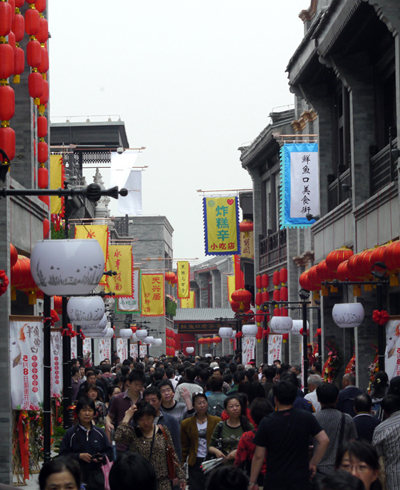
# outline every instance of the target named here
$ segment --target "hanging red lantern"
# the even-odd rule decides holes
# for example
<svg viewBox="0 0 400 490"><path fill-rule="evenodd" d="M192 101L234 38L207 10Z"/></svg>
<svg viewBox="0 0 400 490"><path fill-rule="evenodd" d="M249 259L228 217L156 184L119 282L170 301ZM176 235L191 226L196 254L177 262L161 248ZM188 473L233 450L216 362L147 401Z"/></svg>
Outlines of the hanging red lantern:
<svg viewBox="0 0 400 490"><path fill-rule="evenodd" d="M263 291L262 294L262 304L265 303L269 302L270 298L270 295L268 291Z"/></svg>
<svg viewBox="0 0 400 490"><path fill-rule="evenodd" d="M25 1L26 0L15 0L15 4L16 8L20 8L24 5Z"/></svg>
<svg viewBox="0 0 400 490"><path fill-rule="evenodd" d="M44 48L44 45L42 45L41 50L41 62L38 68L39 71L42 75L47 73L49 69L49 57L47 49Z"/></svg>
<svg viewBox="0 0 400 490"><path fill-rule="evenodd" d="M308 291L311 291L311 285L308 277L308 273L309 271L307 270L302 273L299 278L299 283L301 287L302 288Z"/></svg>
<svg viewBox="0 0 400 490"><path fill-rule="evenodd" d="M14 69L14 51L12 47L4 40L0 40L0 79L6 79L10 77L13 73Z"/></svg>
<svg viewBox="0 0 400 490"><path fill-rule="evenodd" d="M42 108L41 109L43 112L46 105L49 99L49 85L46 79L45 81L42 76L43 86L42 84L43 90L43 92L41 96L40 97L40 105L44 107Z"/></svg>
<svg viewBox="0 0 400 490"><path fill-rule="evenodd" d="M262 287L266 289L268 288L269 284L269 278L268 274L263 274L262 277Z"/></svg>
<svg viewBox="0 0 400 490"><path fill-rule="evenodd" d="M398 240L393 242L385 248L385 253L383 259L383 261L387 267L389 271L396 271L400 269L400 241Z"/></svg>
<svg viewBox="0 0 400 490"><path fill-rule="evenodd" d="M289 334L287 333L288 334L284 334L283 333L282 338L283 343L286 343L287 342L289 338Z"/></svg>
<svg viewBox="0 0 400 490"><path fill-rule="evenodd" d="M330 269L329 269L326 263L326 260L322 260L316 267L317 267L317 273L318 279L320 283L326 281L331 281L335 279L337 279L337 274Z"/></svg>
<svg viewBox="0 0 400 490"><path fill-rule="evenodd" d="M327 255L326 259L326 263L329 269L330 269L335 272L337 271L339 264L347 260L353 255L353 251L350 249L346 247L342 247L342 248L335 250L334 250Z"/></svg>
<svg viewBox="0 0 400 490"><path fill-rule="evenodd" d="M42 16L40 16L39 21L39 30L37 34L36 35L37 40L42 44L46 43L48 39L49 34L48 33L48 22L46 18ZM36 6L37 8L37 4L36 2Z"/></svg>
<svg viewBox="0 0 400 490"><path fill-rule="evenodd" d="M55 310L58 314L62 314L62 296L55 296L53 297L54 303L54 308Z"/></svg>
<svg viewBox="0 0 400 490"><path fill-rule="evenodd" d="M23 49L19 47L18 43L16 43L16 47L14 53L14 66L13 75L14 73L13 82L14 84L20 83L20 75L24 72L25 66L25 55Z"/></svg>
<svg viewBox="0 0 400 490"><path fill-rule="evenodd" d="M15 156L15 132L11 127L6 126L4 127L0 127L0 148L2 148L7 155L10 162ZM3 157L0 153L0 161L3 162Z"/></svg>
<svg viewBox="0 0 400 490"><path fill-rule="evenodd" d="M42 49L40 43L33 37L32 36L30 40L27 44L26 53L26 60L28 64L31 68L38 68L42 61Z"/></svg>
<svg viewBox="0 0 400 490"><path fill-rule="evenodd" d="M35 3L37 1L35 0L26 0L26 3L30 4L30 5Z"/></svg>
<svg viewBox="0 0 400 490"><path fill-rule="evenodd" d="M14 52L16 45L15 35L11 30L8 36L8 43L12 48Z"/></svg>
<svg viewBox="0 0 400 490"><path fill-rule="evenodd" d="M289 316L288 315L288 309L286 308L281 308L280 311L280 316L285 317Z"/></svg>
<svg viewBox="0 0 400 490"><path fill-rule="evenodd" d="M263 329L260 327L258 327L256 337L258 343L260 343L262 338L263 338Z"/></svg>
<svg viewBox="0 0 400 490"><path fill-rule="evenodd" d="M239 303L241 309L243 310L245 304L249 304L252 299L252 295L251 292L245 289L238 289L232 293L231 297L233 302Z"/></svg>
<svg viewBox="0 0 400 490"><path fill-rule="evenodd" d="M274 271L273 276L273 285L276 287L278 287L280 283L279 275L279 271L275 270L277 271Z"/></svg>
<svg viewBox="0 0 400 490"><path fill-rule="evenodd" d="M37 119L37 134L39 138L44 138L47 136L48 130L48 122L46 117L44 116L39 116Z"/></svg>
<svg viewBox="0 0 400 490"><path fill-rule="evenodd" d="M262 287L262 277L261 275L257 275L256 278L256 287L259 291Z"/></svg>
<svg viewBox="0 0 400 490"><path fill-rule="evenodd" d="M0 85L0 120L5 121L9 121L14 116L15 112L15 97L14 90L8 85Z"/></svg>
<svg viewBox="0 0 400 490"><path fill-rule="evenodd" d="M263 313L263 311L261 310L257 310L255 317L255 322L258 324L262 323L264 318Z"/></svg>
<svg viewBox="0 0 400 490"><path fill-rule="evenodd" d="M42 189L44 189L48 187L48 172L47 168L43 166L44 167L39 167L38 172L38 187Z"/></svg>
<svg viewBox="0 0 400 490"><path fill-rule="evenodd" d="M256 305L259 306L261 305L263 301L262 300L262 294L263 293L259 292L257 293L256 294Z"/></svg>
<svg viewBox="0 0 400 490"><path fill-rule="evenodd" d="M250 321L252 321L254 318L254 313L251 309L247 311L243 317L243 321L247 323Z"/></svg>
<svg viewBox="0 0 400 490"><path fill-rule="evenodd" d="M382 245L372 250L370 257L370 269L371 267L371 270L375 263L380 262L384 262L386 251L388 247L386 245Z"/></svg>
<svg viewBox="0 0 400 490"><path fill-rule="evenodd" d="M281 316L281 309L279 308L275 308L273 312L273 316Z"/></svg>
<svg viewBox="0 0 400 490"><path fill-rule="evenodd" d="M213 341L213 343L218 344L222 342L222 341L221 337L217 336L216 336L212 339Z"/></svg>
<svg viewBox="0 0 400 490"><path fill-rule="evenodd" d="M170 271L171 272L166 272L165 275L165 281L170 282L174 281L175 275L174 273Z"/></svg>
<svg viewBox="0 0 400 490"><path fill-rule="evenodd" d="M234 313L238 312L240 309L240 304L233 301L230 301L230 305Z"/></svg>
<svg viewBox="0 0 400 490"><path fill-rule="evenodd" d="M288 272L286 268L282 268L279 272L279 277L280 283L284 284L287 283L288 276Z"/></svg>
<svg viewBox="0 0 400 490"><path fill-rule="evenodd" d="M41 13L43 13L46 9L46 0L36 0L35 5L36 9Z"/></svg>
<svg viewBox="0 0 400 490"><path fill-rule="evenodd" d="M277 302L279 302L281 298L280 297L280 291L279 289L275 289L273 292L273 300Z"/></svg>
<svg viewBox="0 0 400 490"><path fill-rule="evenodd" d="M36 9L34 5L35 4L32 4L25 13L25 32L30 36L36 36L36 35L39 31L39 17L40 19L39 13Z"/></svg>
<svg viewBox="0 0 400 490"><path fill-rule="evenodd" d="M43 239L47 239L49 237L50 227L50 223L48 219L46 217L43 221Z"/></svg>
<svg viewBox="0 0 400 490"><path fill-rule="evenodd" d="M3 37L8 36L11 30L12 24L12 8L10 4L4 1L0 1L0 36Z"/></svg>
<svg viewBox="0 0 400 490"><path fill-rule="evenodd" d="M286 286L282 286L280 289L280 300L283 301L287 301L288 299L288 288Z"/></svg>
<svg viewBox="0 0 400 490"><path fill-rule="evenodd" d="M44 141L39 141L38 146L38 161L40 164L44 164L48 159L48 146L46 142ZM40 140L43 140L43 138L40 138Z"/></svg>
<svg viewBox="0 0 400 490"><path fill-rule="evenodd" d="M40 101L40 97L42 96L43 92L43 83L44 81L40 73L37 72L36 68L33 68L34 71L28 76L28 83L29 93L30 95L34 100L35 105L39 105Z"/></svg>
<svg viewBox="0 0 400 490"><path fill-rule="evenodd" d="M20 42L23 38L25 33L25 21L23 16L20 12L18 8L17 8L15 12L15 15L12 24L12 30L14 33L16 42Z"/></svg>
<svg viewBox="0 0 400 490"><path fill-rule="evenodd" d="M244 221L240 222L239 227L240 232L248 233L253 231L253 222L249 220L242 220Z"/></svg>
<svg viewBox="0 0 400 490"><path fill-rule="evenodd" d="M337 274L340 281L347 281L345 280L352 281L357 281L358 279L350 270L349 272L348 264L348 260L344 261L345 262L340 263L337 270Z"/></svg>
<svg viewBox="0 0 400 490"><path fill-rule="evenodd" d="M317 266L315 265L309 269L308 274L309 283L312 291L317 291L321 289L321 285L320 280L318 276L317 270Z"/></svg>
<svg viewBox="0 0 400 490"><path fill-rule="evenodd" d="M14 266L18 259L18 253L15 247L15 246L10 243L10 266L11 268Z"/></svg>
<svg viewBox="0 0 400 490"><path fill-rule="evenodd" d="M49 196L38 196L41 201L45 203L49 208L50 206L50 200Z"/></svg>

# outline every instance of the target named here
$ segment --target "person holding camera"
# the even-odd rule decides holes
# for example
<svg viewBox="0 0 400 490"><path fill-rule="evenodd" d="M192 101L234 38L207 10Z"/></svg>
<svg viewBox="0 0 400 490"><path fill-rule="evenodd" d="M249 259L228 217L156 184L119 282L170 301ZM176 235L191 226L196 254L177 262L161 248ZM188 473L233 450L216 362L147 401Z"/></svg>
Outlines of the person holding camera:
<svg viewBox="0 0 400 490"><path fill-rule="evenodd" d="M101 467L101 465L106 463L106 455L110 461L113 459L112 448L104 430L94 425L93 420L95 413L95 406L94 401L87 398L81 398L77 404L75 410L78 421L76 425L67 430L62 440L60 448L60 456L69 456L78 461L81 470L82 478L82 483L85 484L86 490L97 490L104 487L104 476Z"/></svg>

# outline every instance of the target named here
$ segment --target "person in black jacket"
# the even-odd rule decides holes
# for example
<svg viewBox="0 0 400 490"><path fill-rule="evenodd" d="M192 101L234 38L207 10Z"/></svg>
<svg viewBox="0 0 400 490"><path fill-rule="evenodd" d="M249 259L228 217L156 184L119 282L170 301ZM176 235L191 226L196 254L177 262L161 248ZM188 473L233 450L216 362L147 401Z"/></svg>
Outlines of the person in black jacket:
<svg viewBox="0 0 400 490"><path fill-rule="evenodd" d="M78 424L67 431L62 440L60 448L60 456L70 456L79 462L82 475L82 481L86 486L86 490L97 490L104 487L104 476L100 466L106 462L106 456L112 461L112 448L104 430L94 425L92 421L95 413L95 405L93 401L86 398L81 398L76 406L76 414L79 420Z"/></svg>

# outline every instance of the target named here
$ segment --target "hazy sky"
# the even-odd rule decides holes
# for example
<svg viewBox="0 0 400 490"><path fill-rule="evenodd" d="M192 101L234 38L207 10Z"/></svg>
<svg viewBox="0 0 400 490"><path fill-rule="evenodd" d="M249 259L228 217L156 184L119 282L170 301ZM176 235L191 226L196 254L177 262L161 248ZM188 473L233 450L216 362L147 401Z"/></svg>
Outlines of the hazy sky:
<svg viewBox="0 0 400 490"><path fill-rule="evenodd" d="M174 229L174 257L179 258L204 258L203 222L201 199L195 190L234 189L251 189L251 180L240 164L238 147L249 143L270 123L269 112L293 104L293 95L288 91L286 65L303 37L303 22L297 17L300 11L309 7L310 0L73 0L62 2L49 0L51 122L64 122L68 116L72 122L88 118L94 121L121 118L125 123L130 147L147 147L136 163L150 167L143 173L143 215L166 215Z"/></svg>

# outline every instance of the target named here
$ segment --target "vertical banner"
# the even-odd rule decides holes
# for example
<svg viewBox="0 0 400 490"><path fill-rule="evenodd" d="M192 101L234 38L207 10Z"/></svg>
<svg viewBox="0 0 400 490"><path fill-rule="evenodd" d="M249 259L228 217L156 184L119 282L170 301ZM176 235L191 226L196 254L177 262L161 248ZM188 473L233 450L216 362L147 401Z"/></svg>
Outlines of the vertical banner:
<svg viewBox="0 0 400 490"><path fill-rule="evenodd" d="M254 259L254 246L253 231L249 231L247 232L240 232L240 239L241 257L250 258L250 259Z"/></svg>
<svg viewBox="0 0 400 490"><path fill-rule="evenodd" d="M108 250L108 257L106 269L114 271L118 274L107 278L107 283L109 291L115 293L115 297L133 297L133 290L134 274L133 267L132 246L124 245L109 245Z"/></svg>
<svg viewBox="0 0 400 490"><path fill-rule="evenodd" d="M180 304L181 308L186 309L191 308L195 308L195 291L190 291L190 297L186 299L182 299L180 300Z"/></svg>
<svg viewBox="0 0 400 490"><path fill-rule="evenodd" d="M400 376L400 319L395 320L391 319L386 324L386 340L385 363L385 370L388 375L389 380L396 376Z"/></svg>
<svg viewBox="0 0 400 490"><path fill-rule="evenodd" d="M133 167L139 154L139 150L125 150L122 154L115 152L111 152L111 185L121 188L126 188L128 192L127 196L118 196L118 210L121 215L142 215L142 174L141 170L133 170Z"/></svg>
<svg viewBox="0 0 400 490"><path fill-rule="evenodd" d="M111 339L109 338L100 338L98 341L98 350L99 358L100 362L106 359L109 359L111 363Z"/></svg>
<svg viewBox="0 0 400 490"><path fill-rule="evenodd" d="M254 337L243 337L242 340L242 362L244 365L249 364L250 360L255 358L255 348L256 338Z"/></svg>
<svg viewBox="0 0 400 490"><path fill-rule="evenodd" d="M165 315L165 302L164 279L164 274L142 274L142 289L141 293L142 303L142 309L141 316L149 316L156 317Z"/></svg>
<svg viewBox="0 0 400 490"><path fill-rule="evenodd" d="M130 345L130 357L137 359L138 357L138 346L136 342L131 342Z"/></svg>
<svg viewBox="0 0 400 490"><path fill-rule="evenodd" d="M10 336L11 394L12 410L33 410L38 411L43 403L43 325L41 317L17 316L9 316Z"/></svg>
<svg viewBox="0 0 400 490"><path fill-rule="evenodd" d="M116 342L117 355L120 359L121 364L128 357L127 346L127 339L118 338L117 337Z"/></svg>
<svg viewBox="0 0 400 490"><path fill-rule="evenodd" d="M71 337L70 341L71 349L71 359L76 359L77 357L77 337L75 336L76 337Z"/></svg>
<svg viewBox="0 0 400 490"><path fill-rule="evenodd" d="M303 143L299 144L284 144L281 150L281 162L282 190L280 198L280 214L281 228L288 227L302 227L312 225L315 221L314 219L308 220L306 215L311 215L316 216L320 214L319 183L318 152L318 144L314 143Z"/></svg>
<svg viewBox="0 0 400 490"><path fill-rule="evenodd" d="M282 339L282 335L269 335L268 342L268 365L272 365L274 360L281 360Z"/></svg>
<svg viewBox="0 0 400 490"><path fill-rule="evenodd" d="M62 394L62 364L63 360L62 355L62 339L61 332L51 332L51 397L60 397Z"/></svg>
<svg viewBox="0 0 400 490"><path fill-rule="evenodd" d="M235 290L240 289L244 289L244 274L240 266L240 257L236 255L232 257L234 262L234 266L235 286Z"/></svg>
<svg viewBox="0 0 400 490"><path fill-rule="evenodd" d="M89 338L85 338L84 340L83 338L82 345L83 357L84 361L87 361L89 359L91 359L92 351L91 339Z"/></svg>
<svg viewBox="0 0 400 490"><path fill-rule="evenodd" d="M96 239L99 243L103 251L105 263L105 268L107 264L108 252L108 225L75 225L75 239ZM106 284L106 276L104 276L99 284Z"/></svg>
<svg viewBox="0 0 400 490"><path fill-rule="evenodd" d="M64 172L63 157L60 155L50 155L50 189L57 189L61 188L64 189L64 183L65 177ZM50 213L55 215L59 215L63 216L64 201L64 197L50 196Z"/></svg>
<svg viewBox="0 0 400 490"><path fill-rule="evenodd" d="M116 313L135 312L140 312L141 308L141 272L139 268L134 268L133 275L133 295L129 298L125 297L121 297L117 299L116 306Z"/></svg>
<svg viewBox="0 0 400 490"><path fill-rule="evenodd" d="M140 358L144 359L142 358L147 355L147 346L145 345L141 345L139 346L140 348Z"/></svg>
<svg viewBox="0 0 400 490"><path fill-rule="evenodd" d="M227 283L228 297L228 301L231 302L232 300L231 296L234 291L236 290L235 285L235 276L233 275L229 275L231 276L227 276Z"/></svg>
<svg viewBox="0 0 400 490"><path fill-rule="evenodd" d="M190 297L190 266L189 262L185 261L177 261L177 275L178 281L177 292L178 298L182 299L186 299Z"/></svg>
<svg viewBox="0 0 400 490"><path fill-rule="evenodd" d="M203 207L205 243L205 255L231 255L240 254L239 225L239 220L238 197L216 197L214 198L203 198Z"/></svg>

